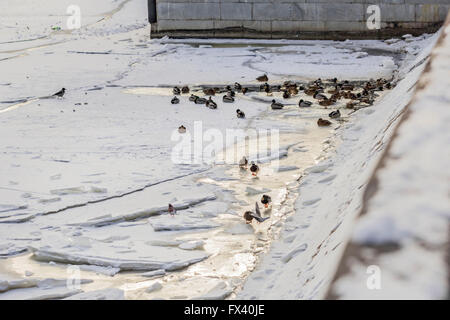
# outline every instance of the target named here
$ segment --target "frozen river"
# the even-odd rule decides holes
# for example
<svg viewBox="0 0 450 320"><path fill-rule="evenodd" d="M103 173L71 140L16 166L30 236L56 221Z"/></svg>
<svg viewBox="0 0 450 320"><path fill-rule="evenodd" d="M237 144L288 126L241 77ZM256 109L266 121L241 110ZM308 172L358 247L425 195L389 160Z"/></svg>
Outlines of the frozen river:
<svg viewBox="0 0 450 320"><path fill-rule="evenodd" d="M417 54L431 40L426 36L404 41L324 41L198 40L150 39L144 1L81 1L82 29L65 30L67 3L48 0L46 6L54 7L55 13L42 12L40 16L21 14L30 1L17 1L0 11L7 17L0 35L0 299L62 298L107 289L98 293L113 298L143 299L232 298L239 294L248 276L278 237L286 220L296 213L302 179L309 173L320 173L328 168L321 163L330 159L340 143L339 134L347 125L354 125L353 110L345 108L346 99L331 107L298 108L299 99L313 99L302 93L285 100L278 91L269 96L264 92L238 93L234 104L223 103L221 94L213 98L219 105L215 111L190 102L187 94L181 95L179 105L170 105L171 87L188 85L194 93L203 96L202 87L234 85L259 86L255 78L266 72L270 84L281 84L287 80L305 84L317 78L328 79L336 77L358 83L364 80L395 77L402 63ZM271 194L273 205L262 214L270 218L262 223L245 224L242 213L252 209L263 194ZM261 169L257 178L238 168L237 163L244 154L259 161ZM315 122L337 108L341 109L342 117L329 127L319 128ZM174 151L183 139L190 150L187 162L174 161ZM276 148L264 137L258 140L250 134L255 131L276 134ZM232 130L249 135L249 139L226 139ZM318 194L302 201L304 205L313 207L322 197ZM317 284L312 279L303 285L315 298ZM284 110L271 110L271 99L286 103ZM63 98L47 98L63 87L68 90ZM66 278L82 280L79 286L67 286ZM166 210L169 202L175 206L177 214L171 217ZM237 119L235 111L238 107L246 113L246 119ZM181 124L189 131L182 136L176 131ZM333 180L334 176L323 177L323 185ZM202 143L200 154L195 152L199 139ZM307 246L295 248L294 253L302 252ZM280 256L279 260L289 261L291 256ZM220 161L230 154L233 161ZM377 101L383 101L385 93L380 93ZM53 26L61 26L63 30L55 31Z"/></svg>

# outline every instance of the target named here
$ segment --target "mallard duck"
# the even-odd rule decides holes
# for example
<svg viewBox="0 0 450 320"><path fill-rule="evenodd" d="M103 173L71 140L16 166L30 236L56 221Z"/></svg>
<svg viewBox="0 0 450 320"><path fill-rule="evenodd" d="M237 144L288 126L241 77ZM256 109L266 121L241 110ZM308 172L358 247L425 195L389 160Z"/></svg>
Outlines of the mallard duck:
<svg viewBox="0 0 450 320"><path fill-rule="evenodd" d="M261 203L266 207L264 208L268 208L269 205L272 201L271 197L267 195L264 194L261 199Z"/></svg>
<svg viewBox="0 0 450 320"><path fill-rule="evenodd" d="M274 110L278 110L283 108L284 106L284 105L280 103L275 101L276 100L272 100L271 108Z"/></svg>
<svg viewBox="0 0 450 320"><path fill-rule="evenodd" d="M315 94L318 89L315 87L310 87L304 90L305 94L310 95L310 96Z"/></svg>
<svg viewBox="0 0 450 320"><path fill-rule="evenodd" d="M257 220L259 223L263 222L269 218L270 217L264 217L266 218L261 217L261 215L259 207L257 201L255 204L255 212L250 211L246 211L243 216L246 221L246 225L247 224L251 223L253 219Z"/></svg>
<svg viewBox="0 0 450 320"><path fill-rule="evenodd" d="M299 107L311 107L312 103L313 102L302 100L304 99L300 99L299 103Z"/></svg>
<svg viewBox="0 0 450 320"><path fill-rule="evenodd" d="M331 111L333 112L329 113L329 117L333 119L341 118L340 117L341 115L340 110L335 110L337 111Z"/></svg>
<svg viewBox="0 0 450 320"><path fill-rule="evenodd" d="M241 92L243 92L241 93L245 95L248 91L249 89L247 87L243 87L245 88L242 88Z"/></svg>
<svg viewBox="0 0 450 320"><path fill-rule="evenodd" d="M237 109L236 112L238 118L245 118L245 113L239 109Z"/></svg>
<svg viewBox="0 0 450 320"><path fill-rule="evenodd" d="M194 102L197 104L206 104L207 100L207 99L199 97L197 97Z"/></svg>
<svg viewBox="0 0 450 320"><path fill-rule="evenodd" d="M322 119L323 118L319 118L317 122L318 126L330 126L332 123L330 121Z"/></svg>
<svg viewBox="0 0 450 320"><path fill-rule="evenodd" d="M172 216L174 216L176 212L176 211L172 204L169 203L168 208L168 213Z"/></svg>
<svg viewBox="0 0 450 320"><path fill-rule="evenodd" d="M344 90L353 91L354 87L354 86L349 83L348 82L347 80L346 83L345 81L343 85L342 83L341 89Z"/></svg>
<svg viewBox="0 0 450 320"><path fill-rule="evenodd" d="M210 108L211 109L217 109L217 104L213 101L211 97L209 97L209 98L206 102L206 107Z"/></svg>
<svg viewBox="0 0 450 320"><path fill-rule="evenodd" d="M335 84L337 83L338 79L336 77L332 79L331 82Z"/></svg>
<svg viewBox="0 0 450 320"><path fill-rule="evenodd" d="M189 93L190 91L189 87L187 86L183 86L181 90L182 93L185 94Z"/></svg>
<svg viewBox="0 0 450 320"><path fill-rule="evenodd" d="M199 97L193 94L191 94L190 98L189 96L189 101L195 102L195 100L199 98Z"/></svg>
<svg viewBox="0 0 450 320"><path fill-rule="evenodd" d="M178 104L180 101L176 96L171 100L172 105L173 104Z"/></svg>
<svg viewBox="0 0 450 320"><path fill-rule="evenodd" d="M270 86L268 85L264 87L264 90L268 96L271 95L272 95L272 90Z"/></svg>
<svg viewBox="0 0 450 320"><path fill-rule="evenodd" d="M316 100L320 100L329 99L326 96L318 91L316 91L313 96L313 98L318 99Z"/></svg>
<svg viewBox="0 0 450 320"><path fill-rule="evenodd" d="M258 165L256 165L253 161L251 162L250 171L251 171L253 176L257 176L258 172L259 172L259 168Z"/></svg>
<svg viewBox="0 0 450 320"><path fill-rule="evenodd" d="M356 105L356 103L354 102L349 102L346 104L346 108L350 109L354 109Z"/></svg>
<svg viewBox="0 0 450 320"><path fill-rule="evenodd" d="M234 86L235 90L239 90L239 92L242 88L241 84L240 84L237 82L235 82Z"/></svg>
<svg viewBox="0 0 450 320"><path fill-rule="evenodd" d="M324 106L328 106L333 105L336 101L331 99L325 98L327 99L324 99L320 101L319 100L319 105Z"/></svg>
<svg viewBox="0 0 450 320"><path fill-rule="evenodd" d="M173 94L176 95L180 95L181 93L180 87L179 89L176 85L173 89Z"/></svg>
<svg viewBox="0 0 450 320"><path fill-rule="evenodd" d="M327 93L334 94L338 93L340 90L337 85L333 87L335 88L333 89L329 89L327 92Z"/></svg>
<svg viewBox="0 0 450 320"><path fill-rule="evenodd" d="M205 88L204 90L203 88L203 92L205 95L209 95L211 96L215 95L216 91L212 88Z"/></svg>
<svg viewBox="0 0 450 320"><path fill-rule="evenodd" d="M185 133L186 131L186 126L185 128L182 124L178 129L178 132L181 133Z"/></svg>
<svg viewBox="0 0 450 320"><path fill-rule="evenodd" d="M248 160L244 155L239 162L239 165L240 169L247 169L248 161Z"/></svg>
<svg viewBox="0 0 450 320"><path fill-rule="evenodd" d="M265 73L264 75L257 77L256 80L260 82L267 82L269 80L267 75Z"/></svg>
<svg viewBox="0 0 450 320"><path fill-rule="evenodd" d="M294 83L293 85L289 86L288 91L290 95L297 95L299 91Z"/></svg>
<svg viewBox="0 0 450 320"><path fill-rule="evenodd" d="M233 103L235 101L233 97L227 94L228 95L224 95L223 98L223 102L226 103Z"/></svg>
<svg viewBox="0 0 450 320"><path fill-rule="evenodd" d="M286 99L290 98L290 93L288 91L284 91L283 94L283 98Z"/></svg>
<svg viewBox="0 0 450 320"><path fill-rule="evenodd" d="M389 90L393 87L392 86L390 82L389 82L385 84L385 88Z"/></svg>

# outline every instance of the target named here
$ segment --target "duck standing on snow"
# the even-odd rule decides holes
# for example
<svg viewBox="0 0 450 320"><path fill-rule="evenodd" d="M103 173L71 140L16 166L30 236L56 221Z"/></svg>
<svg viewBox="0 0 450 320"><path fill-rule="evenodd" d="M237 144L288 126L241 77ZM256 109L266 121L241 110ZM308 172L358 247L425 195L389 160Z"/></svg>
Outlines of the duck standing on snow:
<svg viewBox="0 0 450 320"><path fill-rule="evenodd" d="M179 89L176 85L173 89L173 94L176 95L180 95L181 93L180 87Z"/></svg>
<svg viewBox="0 0 450 320"><path fill-rule="evenodd" d="M268 208L269 205L272 201L271 197L267 195L263 195L261 199L261 203L266 207L264 208Z"/></svg>
<svg viewBox="0 0 450 320"><path fill-rule="evenodd" d="M278 110L283 108L284 106L283 104L279 103L274 100L272 100L271 108L274 110Z"/></svg>
<svg viewBox="0 0 450 320"><path fill-rule="evenodd" d="M212 88L205 88L203 91L204 94L207 95L211 95L209 96L215 95L216 91Z"/></svg>
<svg viewBox="0 0 450 320"><path fill-rule="evenodd" d="M195 102L196 99L199 98L199 97L193 94L191 94L190 98L189 96L189 101Z"/></svg>
<svg viewBox="0 0 450 320"><path fill-rule="evenodd" d="M284 91L283 94L283 98L285 99L289 99L291 97L289 92L288 91Z"/></svg>
<svg viewBox="0 0 450 320"><path fill-rule="evenodd" d="M323 94L318 91L316 91L313 96L313 98L317 99L318 100L323 100L328 98Z"/></svg>
<svg viewBox="0 0 450 320"><path fill-rule="evenodd" d="M176 212L176 211L172 204L169 204L168 207L168 211L171 216L174 216Z"/></svg>
<svg viewBox="0 0 450 320"><path fill-rule="evenodd" d="M335 110L337 111L332 111L329 115L330 118L335 119L340 118L341 114L340 115L340 110Z"/></svg>
<svg viewBox="0 0 450 320"><path fill-rule="evenodd" d="M234 102L234 98L230 95L232 94L227 93L229 94L223 96L223 102L226 103L232 103Z"/></svg>
<svg viewBox="0 0 450 320"><path fill-rule="evenodd" d="M312 103L313 102L302 100L304 99L300 99L299 103L299 107L311 107Z"/></svg>
<svg viewBox="0 0 450 320"><path fill-rule="evenodd" d="M207 100L208 99L197 97L194 102L196 103L194 104L206 104Z"/></svg>
<svg viewBox="0 0 450 320"><path fill-rule="evenodd" d="M180 101L176 96L171 100L172 105L173 104L178 104Z"/></svg>
<svg viewBox="0 0 450 320"><path fill-rule="evenodd" d="M332 123L330 121L322 119L323 118L319 118L317 122L318 126L324 127L325 126L330 126Z"/></svg>
<svg viewBox="0 0 450 320"><path fill-rule="evenodd" d="M52 95L52 96L59 97L63 97L65 93L66 89L64 88L61 89L61 90Z"/></svg>
<svg viewBox="0 0 450 320"><path fill-rule="evenodd" d="M246 225L247 224L251 223L253 219L256 219L259 223L263 222L269 218L270 217L262 218L261 215L258 204L256 201L255 206L255 212L250 211L246 211L243 216L246 221Z"/></svg>
<svg viewBox="0 0 450 320"><path fill-rule="evenodd" d="M182 125L178 128L178 132L181 133L181 134L186 132L186 127Z"/></svg>
<svg viewBox="0 0 450 320"><path fill-rule="evenodd" d="M252 160L250 170L251 171L253 176L257 176L258 172L259 172L259 168L258 165L256 165Z"/></svg>
<svg viewBox="0 0 450 320"><path fill-rule="evenodd" d="M239 109L237 109L236 112L238 118L245 118L245 113Z"/></svg>
<svg viewBox="0 0 450 320"><path fill-rule="evenodd" d="M208 98L210 99L206 101L206 106L211 109L217 109L217 104L213 101L211 97Z"/></svg>
<svg viewBox="0 0 450 320"><path fill-rule="evenodd" d="M239 162L239 165L240 169L245 169L243 170L247 169L248 161L248 160L244 155Z"/></svg>
<svg viewBox="0 0 450 320"><path fill-rule="evenodd" d="M260 82L267 82L269 80L267 75L265 73L264 75L257 77L256 80Z"/></svg>

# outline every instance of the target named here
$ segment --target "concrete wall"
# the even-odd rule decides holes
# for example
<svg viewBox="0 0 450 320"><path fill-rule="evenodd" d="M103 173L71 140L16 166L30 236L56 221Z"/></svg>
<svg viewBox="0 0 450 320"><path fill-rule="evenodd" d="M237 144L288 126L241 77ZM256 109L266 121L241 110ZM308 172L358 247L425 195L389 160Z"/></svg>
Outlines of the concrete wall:
<svg viewBox="0 0 450 320"><path fill-rule="evenodd" d="M415 34L435 31L444 20L450 8L450 0L281 0L277 1L269 0L156 0L157 10L157 23L152 24L152 36L162 36L167 35L185 37L247 37L270 38L332 38L380 38L409 33ZM374 4L380 6L381 30L368 30L366 22L371 13L367 13L368 7Z"/></svg>

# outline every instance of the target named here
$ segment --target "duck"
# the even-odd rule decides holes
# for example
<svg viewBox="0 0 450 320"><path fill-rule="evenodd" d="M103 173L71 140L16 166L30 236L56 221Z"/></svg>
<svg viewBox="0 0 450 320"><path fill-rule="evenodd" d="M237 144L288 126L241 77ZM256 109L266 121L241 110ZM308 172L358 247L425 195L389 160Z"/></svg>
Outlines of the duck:
<svg viewBox="0 0 450 320"><path fill-rule="evenodd" d="M268 96L271 95L272 95L272 91L270 86L269 85L265 85L267 86L264 86L264 90Z"/></svg>
<svg viewBox="0 0 450 320"><path fill-rule="evenodd" d="M172 105L173 104L178 104L180 101L176 96L171 100Z"/></svg>
<svg viewBox="0 0 450 320"><path fill-rule="evenodd" d="M315 94L318 89L317 87L310 87L304 90L305 94L310 95L310 96Z"/></svg>
<svg viewBox="0 0 450 320"><path fill-rule="evenodd" d="M265 91L266 93L269 89L270 91L270 86L267 82L265 83L260 85L260 91Z"/></svg>
<svg viewBox="0 0 450 320"><path fill-rule="evenodd" d="M267 82L269 80L267 75L265 73L264 75L257 77L256 80L260 82Z"/></svg>
<svg viewBox="0 0 450 320"><path fill-rule="evenodd" d="M211 95L208 100L206 102L206 107L210 108L211 109L217 109L217 104L212 100Z"/></svg>
<svg viewBox="0 0 450 320"><path fill-rule="evenodd" d="M268 208L269 205L272 201L271 197L267 195L264 194L261 199L261 203L266 207L264 208Z"/></svg>
<svg viewBox="0 0 450 320"><path fill-rule="evenodd" d="M356 103L354 102L349 102L346 104L346 108L350 109L354 109L356 105Z"/></svg>
<svg viewBox="0 0 450 320"><path fill-rule="evenodd" d="M319 118L317 122L318 126L330 126L332 123L330 121L322 119L323 118Z"/></svg>
<svg viewBox="0 0 450 320"><path fill-rule="evenodd" d="M242 94L244 94L245 95L248 91L249 89L247 87L243 87L241 90Z"/></svg>
<svg viewBox="0 0 450 320"><path fill-rule="evenodd" d="M300 99L299 103L299 107L311 107L312 103L311 101L306 101L302 99Z"/></svg>
<svg viewBox="0 0 450 320"><path fill-rule="evenodd" d="M271 108L274 110L278 110L283 108L284 106L284 105L280 103L275 101L276 100L272 100Z"/></svg>
<svg viewBox="0 0 450 320"><path fill-rule="evenodd" d="M228 94L226 95L224 95L223 98L223 102L228 103L233 103L235 101L233 97Z"/></svg>
<svg viewBox="0 0 450 320"><path fill-rule="evenodd" d="M290 95L297 95L299 91L297 88L298 87L294 84L290 86L289 85L288 91Z"/></svg>
<svg viewBox="0 0 450 320"><path fill-rule="evenodd" d="M182 125L178 128L178 132L181 133L185 133L186 131L186 127Z"/></svg>
<svg viewBox="0 0 450 320"><path fill-rule="evenodd" d="M235 82L234 87L236 90L240 91L242 88L241 84L240 84L237 82Z"/></svg>
<svg viewBox="0 0 450 320"><path fill-rule="evenodd" d="M257 201L255 204L255 212L250 211L246 211L243 216L246 221L246 224L250 224L252 221L254 219L261 223L268 219L269 217L262 218L259 207Z"/></svg>
<svg viewBox="0 0 450 320"><path fill-rule="evenodd" d="M63 97L65 93L66 89L64 88L61 89L61 90L52 95L52 96L57 97Z"/></svg>
<svg viewBox="0 0 450 320"><path fill-rule="evenodd" d="M232 96L230 97L235 97L235 92L233 90L229 90L228 92L227 90L227 95Z"/></svg>
<svg viewBox="0 0 450 320"><path fill-rule="evenodd" d="M327 92L327 93L334 94L338 93L340 90L336 84L334 87L334 89L329 89Z"/></svg>
<svg viewBox="0 0 450 320"><path fill-rule="evenodd" d="M239 162L239 165L240 169L247 169L248 161L248 160L244 155Z"/></svg>
<svg viewBox="0 0 450 320"><path fill-rule="evenodd" d="M353 91L354 87L355 86L351 85L347 80L341 85L341 89L344 90Z"/></svg>
<svg viewBox="0 0 450 320"><path fill-rule="evenodd" d="M211 96L215 95L216 91L212 88L205 88L204 90L203 88L203 92L205 95L209 95Z"/></svg>
<svg viewBox="0 0 450 320"><path fill-rule="evenodd" d="M331 99L325 98L327 99L324 99L320 101L319 100L319 105L324 106L328 106L333 105L336 101Z"/></svg>
<svg viewBox="0 0 450 320"><path fill-rule="evenodd" d="M168 206L168 213L172 216L174 216L176 213L176 211L172 204L169 203Z"/></svg>
<svg viewBox="0 0 450 320"><path fill-rule="evenodd" d="M194 102L197 104L206 104L207 100L208 99L197 97Z"/></svg>
<svg viewBox="0 0 450 320"><path fill-rule="evenodd" d="M286 99L290 98L291 97L289 92L288 91L284 91L283 94L283 98Z"/></svg>
<svg viewBox="0 0 450 320"><path fill-rule="evenodd" d="M340 110L335 110L337 111L331 111L333 112L329 113L329 117L333 119L341 118L340 117L341 115Z"/></svg>
<svg viewBox="0 0 450 320"><path fill-rule="evenodd" d="M320 100L329 99L326 96L318 91L316 91L313 96L313 98L318 99L316 100Z"/></svg>
<svg viewBox="0 0 450 320"><path fill-rule="evenodd" d="M188 86L183 86L181 90L181 91L183 94L187 94L191 91L190 90Z"/></svg>
<svg viewBox="0 0 450 320"><path fill-rule="evenodd" d="M173 89L173 94L176 95L180 95L181 93L180 87L179 89L176 85Z"/></svg>
<svg viewBox="0 0 450 320"><path fill-rule="evenodd" d="M189 96L189 101L195 102L195 100L199 98L199 97L193 94L191 94L190 98Z"/></svg>
<svg viewBox="0 0 450 320"><path fill-rule="evenodd" d="M238 118L245 118L245 113L239 109L237 109L236 112Z"/></svg>
<svg viewBox="0 0 450 320"><path fill-rule="evenodd" d="M257 175L259 171L259 166L257 165L252 161L251 163L250 170L251 171L253 176L257 176Z"/></svg>

